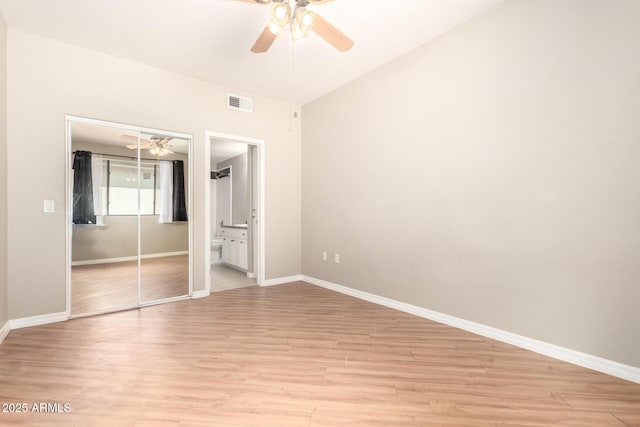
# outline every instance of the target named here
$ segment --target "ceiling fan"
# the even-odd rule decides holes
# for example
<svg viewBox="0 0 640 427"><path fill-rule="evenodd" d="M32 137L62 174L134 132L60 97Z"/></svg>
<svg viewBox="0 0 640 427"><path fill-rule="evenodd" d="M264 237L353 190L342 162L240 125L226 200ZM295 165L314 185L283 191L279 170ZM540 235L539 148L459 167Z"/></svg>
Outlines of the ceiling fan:
<svg viewBox="0 0 640 427"><path fill-rule="evenodd" d="M173 154L173 152L165 145L173 139L169 137L164 137L152 135L148 139L140 138L140 150L147 149L153 155L163 156L167 154ZM128 135L122 135L121 139L125 141L135 142L136 143L125 146L129 149L134 150L138 148L138 138L134 136Z"/></svg>
<svg viewBox="0 0 640 427"><path fill-rule="evenodd" d="M267 51L286 26L289 24L292 40L298 40L306 36L309 30L313 31L341 52L351 49L354 43L351 39L315 12L307 9L307 5L320 5L334 0L235 0L238 1L261 4L271 4L271 19L250 50L255 53L263 53Z"/></svg>

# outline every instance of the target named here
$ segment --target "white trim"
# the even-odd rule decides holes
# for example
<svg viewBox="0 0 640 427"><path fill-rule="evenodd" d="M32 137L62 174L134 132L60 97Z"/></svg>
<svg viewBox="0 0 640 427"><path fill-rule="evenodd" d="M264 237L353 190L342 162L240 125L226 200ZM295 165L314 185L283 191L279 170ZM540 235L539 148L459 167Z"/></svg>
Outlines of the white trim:
<svg viewBox="0 0 640 427"><path fill-rule="evenodd" d="M10 321L6 321L2 327L0 329L0 345L9 333L11 329L10 325Z"/></svg>
<svg viewBox="0 0 640 427"><path fill-rule="evenodd" d="M66 115L65 117L67 121L71 121L81 123L94 125L98 126L113 127L120 129L154 135L179 139L193 140L193 136L190 134L145 127L136 125L131 125L105 120L95 119L72 115Z"/></svg>
<svg viewBox="0 0 640 427"><path fill-rule="evenodd" d="M292 275L294 276L290 276L270 279L264 281L259 285L262 286L272 286L277 285L294 282L301 281L302 281L304 276L300 275Z"/></svg>
<svg viewBox="0 0 640 427"><path fill-rule="evenodd" d="M201 290L193 291L191 298L194 299L202 298L207 297L210 295L210 291L206 289L205 290Z"/></svg>
<svg viewBox="0 0 640 427"><path fill-rule="evenodd" d="M65 310L67 318L71 316L71 277L72 255L72 237L73 229L72 225L73 220L72 213L73 212L71 182L72 152L71 117L67 115L65 118L65 210L66 214L65 229L65 292L66 306Z"/></svg>
<svg viewBox="0 0 640 427"><path fill-rule="evenodd" d="M71 315L68 319L75 319L79 318L97 316L99 315L115 313L130 310L137 309L140 307L136 304L133 305L121 306L120 307L110 308L109 309L83 313Z"/></svg>
<svg viewBox="0 0 640 427"><path fill-rule="evenodd" d="M205 186L205 240L204 244L205 258L205 289L206 295L209 295L211 288L211 258L210 254L211 228L211 202L210 197L211 145L212 139L225 140L256 146L258 154L258 219L257 223L258 259L257 277L256 281L258 285L263 286L265 282L266 236L265 207L265 171L266 159L265 140L210 131L205 131L205 152L203 158L206 173Z"/></svg>
<svg viewBox="0 0 640 427"><path fill-rule="evenodd" d="M640 384L640 368L624 364L559 346L488 326L391 299L304 275L301 280L308 283L374 303L441 323L471 332L560 360L597 371Z"/></svg>
<svg viewBox="0 0 640 427"><path fill-rule="evenodd" d="M233 217L233 165L231 164L228 166L230 171L229 180L229 220L230 224L234 224ZM209 176L208 181L211 185L210 180L210 173ZM216 186L216 198L217 196L217 192L218 188ZM209 141L210 145L211 141ZM209 192L210 194L210 190L209 188ZM216 220L217 222L217 218L216 216Z"/></svg>
<svg viewBox="0 0 640 427"><path fill-rule="evenodd" d="M26 327L36 326L46 324L59 322L68 320L67 312L59 312L57 313L53 313L22 318L9 320L9 324L11 329L18 329Z"/></svg>
<svg viewBox="0 0 640 427"><path fill-rule="evenodd" d="M147 302L143 302L139 304L124 306L93 312L84 313L73 315L69 318L72 319L96 316L98 315L109 314L128 310L132 310L146 307L156 305L179 301L191 299L191 295L182 295L180 296L167 298L158 300L154 300Z"/></svg>
<svg viewBox="0 0 640 427"><path fill-rule="evenodd" d="M154 300L146 302L142 302L138 307L134 307L134 309L137 309L151 306L164 304L167 303L181 301L191 299L191 295L180 295L182 296L171 297L162 299Z"/></svg>
<svg viewBox="0 0 640 427"><path fill-rule="evenodd" d="M138 178L137 197L137 201L136 230L137 248L136 252L140 256L142 246L141 239L142 231L140 207L141 209L141 180ZM141 261L139 256L137 258L137 296L136 305L140 306L142 299L142 294ZM141 166L141 131L137 130L136 169L139 177Z"/></svg>
<svg viewBox="0 0 640 427"><path fill-rule="evenodd" d="M74 266L116 263L119 262L134 261L138 259L138 256L130 256L128 257L123 257L109 258L89 260L77 261L73 261L70 265ZM178 251L174 252L159 253L142 255L141 254L140 259L145 259L167 257L173 256L188 255L190 251Z"/></svg>
<svg viewBox="0 0 640 427"><path fill-rule="evenodd" d="M187 193L188 201L187 207L189 242L188 267L189 273L188 296L193 296L194 269L194 244L195 236L194 229L195 225L194 192L194 175L195 171L194 142L194 136L189 134L188 143L188 172L187 170L188 189Z"/></svg>

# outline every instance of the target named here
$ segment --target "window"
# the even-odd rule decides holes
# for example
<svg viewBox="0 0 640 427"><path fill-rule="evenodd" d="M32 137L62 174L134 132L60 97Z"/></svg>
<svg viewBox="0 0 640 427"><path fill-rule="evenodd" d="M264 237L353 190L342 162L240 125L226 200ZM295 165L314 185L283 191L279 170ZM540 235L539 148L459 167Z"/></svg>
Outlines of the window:
<svg viewBox="0 0 640 427"><path fill-rule="evenodd" d="M154 164L141 162L139 174L137 162L128 160L103 160L103 175L101 191L103 215L138 215L138 201L140 202L140 215L156 215L158 211L158 201L159 183L157 177L158 167ZM138 200L138 188L140 191Z"/></svg>

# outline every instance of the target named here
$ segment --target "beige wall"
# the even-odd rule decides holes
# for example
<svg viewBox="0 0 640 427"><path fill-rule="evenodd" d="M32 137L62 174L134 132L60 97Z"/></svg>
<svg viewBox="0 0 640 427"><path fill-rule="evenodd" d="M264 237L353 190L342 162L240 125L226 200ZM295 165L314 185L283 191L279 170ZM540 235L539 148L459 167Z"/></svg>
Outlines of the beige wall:
<svg viewBox="0 0 640 427"><path fill-rule="evenodd" d="M640 2L632 0L599 1L573 0L513 0L303 108L303 274L312 276L634 366L640 366L640 261L640 117ZM341 253L341 263L322 262L322 250Z"/></svg>
<svg viewBox="0 0 640 427"><path fill-rule="evenodd" d="M137 230L138 226L137 217L128 215L104 216L104 226L80 225L73 226L72 252L72 261L82 261L137 256L138 250ZM141 236L141 255L189 251L188 222L178 222L167 224L159 224L157 215L143 215L140 222Z"/></svg>
<svg viewBox="0 0 640 427"><path fill-rule="evenodd" d="M5 324L8 319L8 307L7 303L8 297L7 264L7 164L6 101L7 96L6 89L6 81L7 59L6 53L7 39L7 28L2 16L0 14L0 328Z"/></svg>
<svg viewBox="0 0 640 427"><path fill-rule="evenodd" d="M209 170L209 159L204 157L205 130L264 139L266 143L266 278L272 278L300 274L300 130L297 122L290 131L289 125L294 106L254 95L254 113L248 114L226 108L226 95L229 89L12 29L8 29L8 151L9 253L9 318L16 318L65 311L65 214L63 209L65 190L65 113L192 134L194 138L194 211L191 216L194 226L194 290L204 290L205 252L209 250L209 240L204 231L205 180ZM57 207L55 214L42 214L43 199L54 199Z"/></svg>

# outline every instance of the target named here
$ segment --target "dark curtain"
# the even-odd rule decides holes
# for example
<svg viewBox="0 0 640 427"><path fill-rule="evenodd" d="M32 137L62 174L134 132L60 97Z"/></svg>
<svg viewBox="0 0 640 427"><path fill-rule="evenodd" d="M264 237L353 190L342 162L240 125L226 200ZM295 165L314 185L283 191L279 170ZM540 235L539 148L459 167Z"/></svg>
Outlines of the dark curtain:
<svg viewBox="0 0 640 427"><path fill-rule="evenodd" d="M73 195L73 224L96 224L96 216L94 210L92 180L92 172L91 159L92 153L88 151L76 151L73 163L74 176Z"/></svg>
<svg viewBox="0 0 640 427"><path fill-rule="evenodd" d="M173 163L173 221L187 221L187 215L185 197L184 174L184 162L181 160L174 160Z"/></svg>

